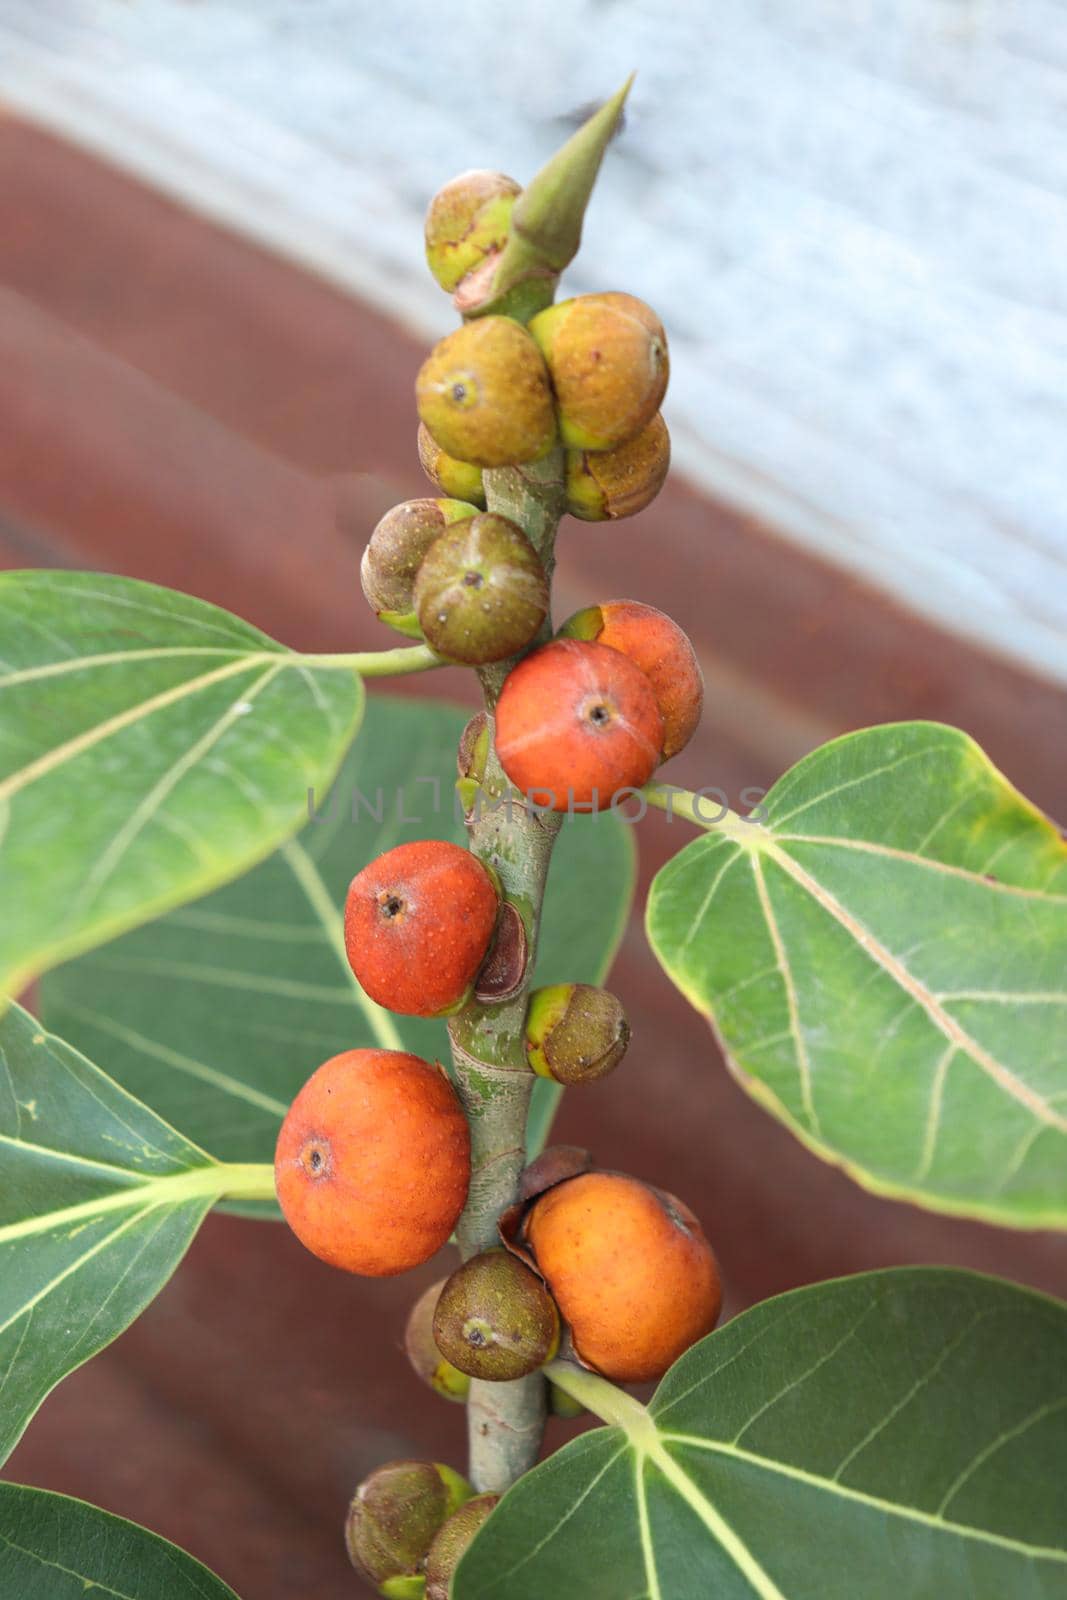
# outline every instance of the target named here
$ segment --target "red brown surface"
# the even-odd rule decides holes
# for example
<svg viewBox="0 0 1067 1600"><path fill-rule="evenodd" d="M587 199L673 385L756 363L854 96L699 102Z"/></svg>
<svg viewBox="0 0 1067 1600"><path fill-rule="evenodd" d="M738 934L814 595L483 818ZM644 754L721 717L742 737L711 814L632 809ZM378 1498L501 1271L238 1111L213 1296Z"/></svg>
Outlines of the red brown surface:
<svg viewBox="0 0 1067 1600"><path fill-rule="evenodd" d="M361 544L377 516L398 498L427 492L415 459L412 381L425 351L417 339L307 275L268 257L17 120L0 122L0 563L102 568L174 585L233 608L294 646L335 650L390 644L361 601L357 570ZM415 1452L462 1460L462 1412L410 1382L400 1345L405 1309L444 1263L388 1283L350 1279L319 1264L282 1228L212 1217L166 1293L112 1349L68 1381L44 1407L8 1468L11 1478L77 1493L172 1536L221 1572L246 1600L358 1594L339 1540L344 1503L359 1476L382 1458ZM672 483L650 511L622 526L565 525L557 591L559 617L593 600L629 595L663 607L693 635L709 684L704 726L668 775L691 786L764 786L814 743L850 727L897 718L936 717L965 727L1036 802L1064 817L1067 695L914 619L860 584L775 539L772 531ZM1064 1293L1067 1277L1063 1242L939 1218L870 1197L807 1154L728 1078L705 1028L661 975L634 920L613 978L635 1026L630 1058L611 1082L569 1095L559 1135L593 1147L600 1159L675 1190L700 1215L722 1263L729 1312L795 1284L895 1262L958 1262ZM641 827L643 881L685 834L660 818ZM397 688L473 700L465 675L448 671Z"/></svg>

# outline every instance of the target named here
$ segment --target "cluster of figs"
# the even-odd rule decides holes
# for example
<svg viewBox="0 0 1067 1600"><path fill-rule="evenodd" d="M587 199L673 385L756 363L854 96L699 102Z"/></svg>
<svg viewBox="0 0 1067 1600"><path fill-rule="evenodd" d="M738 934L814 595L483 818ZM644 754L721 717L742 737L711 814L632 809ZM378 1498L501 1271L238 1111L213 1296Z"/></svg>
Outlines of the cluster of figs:
<svg viewBox="0 0 1067 1600"><path fill-rule="evenodd" d="M475 717L460 745L458 788L469 797L482 785L491 741L507 782L544 810L594 811L639 788L690 739L702 711L703 683L691 643L669 616L639 601L613 600L586 607L554 634L549 629L549 575L540 552L518 523L486 506L505 467L536 481L540 463L550 462L569 514L591 522L628 517L653 501L668 471L669 437L660 412L670 370L666 338L656 313L631 295L613 292L580 296L542 309L527 322L500 313L474 316L436 346L418 374L419 458L442 497L411 500L389 511L369 537L361 568L365 597L381 619L449 661L481 669L519 657L496 686L493 720ZM472 1382L507 1382L539 1371L561 1354L617 1382L653 1381L717 1321L722 1293L714 1254L694 1214L676 1197L623 1173L597 1168L585 1152L557 1146L526 1169L516 1204L499 1221L499 1241L420 1295L407 1322L406 1351L420 1377L447 1400L466 1402ZM417 1268L448 1242L467 1202L471 1173L470 1128L456 1088L442 1066L400 1050L352 1049L325 1061L301 1089L283 1122L274 1163L279 1204L296 1236L321 1259L345 1271L384 1277ZM439 1017L522 992L526 959L500 981L509 906L493 867L448 840L428 839L399 844L362 868L349 886L344 919L345 948L354 975L372 1001L403 1016ZM350 1559L365 1579L391 1600L445 1600L459 1558L497 1502L441 1462L393 1461L371 1473L352 1499L345 1530ZM525 1048L530 1071L567 1085L590 1083L613 1070L626 1052L631 1030L619 1000L604 989L571 982L533 991L525 1011ZM472 301L507 239L519 186L501 174L477 172L447 184L430 205L425 242L431 270L460 307ZM580 1408L552 1383L551 1408L572 1416Z"/></svg>

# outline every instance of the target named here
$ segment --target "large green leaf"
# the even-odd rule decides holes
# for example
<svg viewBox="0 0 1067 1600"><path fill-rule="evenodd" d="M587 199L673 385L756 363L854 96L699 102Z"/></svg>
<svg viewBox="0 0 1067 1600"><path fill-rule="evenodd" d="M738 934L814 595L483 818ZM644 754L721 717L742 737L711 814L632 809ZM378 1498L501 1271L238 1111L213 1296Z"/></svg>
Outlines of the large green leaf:
<svg viewBox="0 0 1067 1600"><path fill-rule="evenodd" d="M509 1492L461 1563L453 1591L456 1600L533 1600L556 1594L600 1600L1003 1600L1062 1600L1067 1593L1067 1308L1003 1282L945 1270L903 1269L867 1274L786 1294L750 1310L693 1348L666 1376L648 1410L601 1380L572 1370L575 1392L615 1425L585 1434L530 1473Z"/></svg>
<svg viewBox="0 0 1067 1600"><path fill-rule="evenodd" d="M438 703L371 697L363 735L346 760L330 797L316 795L318 820L255 870L194 906L186 907L50 975L42 986L43 1013L49 1025L97 1058L132 1092L217 1154L233 1161L271 1160L280 1120L299 1086L322 1060L345 1049L377 1044L447 1059L448 1040L443 1022L390 1016L360 991L344 954L339 911L351 876L369 859L403 840L420 837L463 838L454 810L455 749L465 714ZM537 980L599 981L609 966L627 915L633 886L632 830L613 817L575 818L564 827L551 873ZM556 1100L546 1083L536 1111L539 1134Z"/></svg>
<svg viewBox="0 0 1067 1600"><path fill-rule="evenodd" d="M799 763L769 792L766 827L734 820L690 844L657 875L648 902L648 930L653 949L679 988L710 1017L738 1080L815 1151L873 1190L939 1209L1027 1227L1067 1226L1067 847L1055 828L1015 791L967 736L949 727L920 723L879 727L833 741Z"/></svg>
<svg viewBox="0 0 1067 1600"><path fill-rule="evenodd" d="M101 575L51 571L0 573L0 904L18 911L0 921L0 995L13 993L44 969L225 881L260 859L299 824L308 786L328 783L358 723L363 697L360 678L334 660L296 655L240 620L205 602L145 583Z"/></svg>
<svg viewBox="0 0 1067 1600"><path fill-rule="evenodd" d="M30 1014L11 1003L0 1022L0 1462L12 1451L33 1412L57 1382L100 1350L137 1317L174 1271L208 1209L224 1194L259 1198L273 1194L272 1167L218 1164L118 1086L69 1045L45 1032Z"/></svg>
<svg viewBox="0 0 1067 1600"><path fill-rule="evenodd" d="M230 1588L177 1546L137 1525L77 1500L32 1488L3 1483L0 1487L0 1600L82 1600L88 1591L107 1600L238 1600Z"/></svg>

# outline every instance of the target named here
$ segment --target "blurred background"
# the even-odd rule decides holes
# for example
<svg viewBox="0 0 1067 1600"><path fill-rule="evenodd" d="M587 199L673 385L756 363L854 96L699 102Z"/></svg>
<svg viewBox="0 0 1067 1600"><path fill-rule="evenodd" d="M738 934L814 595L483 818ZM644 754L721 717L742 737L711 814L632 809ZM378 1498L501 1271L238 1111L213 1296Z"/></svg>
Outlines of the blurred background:
<svg viewBox="0 0 1067 1600"><path fill-rule="evenodd" d="M655 305L671 337L674 474L653 509L619 526L563 525L557 610L629 595L667 609L693 637L709 684L704 727L669 776L690 786L763 787L823 739L877 721L929 717L963 726L1040 807L1067 821L1067 11L1061 0L682 0L530 0L520 14L473 0L382 8L356 0L0 0L0 562L116 571L182 588L235 610L294 647L335 651L389 645L359 595L358 556L374 521L396 500L427 492L414 453L413 377L428 345L456 320L422 263L421 216L434 189L465 166L495 166L525 180L597 102L638 67L626 128L608 156L567 291L625 288ZM463 1415L410 1382L399 1341L407 1305L444 1265L386 1284L344 1280L312 1260L282 1229L213 1217L163 1297L125 1337L51 1397L10 1464L11 1477L84 1496L179 1540L252 1600L357 1592L338 1539L344 1503L360 1475L389 1455L462 1456ZM635 915L612 980L635 1023L632 1056L610 1085L567 1097L558 1134L684 1196L702 1218L722 1258L730 1314L781 1289L869 1267L920 1261L960 1263L1067 1293L1064 1243L936 1217L869 1196L805 1152L729 1079L704 1025L658 971ZM641 889L678 840L653 818L640 828ZM466 676L446 671L401 689L474 703Z"/></svg>

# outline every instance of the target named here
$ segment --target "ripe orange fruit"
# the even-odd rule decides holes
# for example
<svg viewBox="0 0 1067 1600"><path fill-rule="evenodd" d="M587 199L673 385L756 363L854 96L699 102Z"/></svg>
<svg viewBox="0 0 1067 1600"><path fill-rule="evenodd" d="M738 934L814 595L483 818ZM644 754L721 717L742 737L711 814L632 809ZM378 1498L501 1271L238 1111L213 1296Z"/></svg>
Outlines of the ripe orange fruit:
<svg viewBox="0 0 1067 1600"><path fill-rule="evenodd" d="M293 1232L311 1252L334 1267L368 1276L396 1275L429 1259L448 1239L466 1201L470 1177L470 1130L454 1089L441 1068L411 1054L379 1049L355 1049L331 1058L318 1068L296 1096L282 1124L274 1156L277 1200Z"/></svg>
<svg viewBox="0 0 1067 1600"><path fill-rule="evenodd" d="M355 876L348 890L344 923L345 948L354 973L365 991L380 1004L401 1014L428 1016L447 1014L462 1005L489 950L499 907L497 888L483 865L470 852L445 840L408 842L384 853Z"/></svg>
<svg viewBox="0 0 1067 1600"><path fill-rule="evenodd" d="M689 636L668 616L654 607L631 600L616 600L589 607L573 615L560 631L561 635L593 641L626 654L645 674L651 683L664 723L663 761L671 758L685 747L699 723L703 708L704 680Z"/></svg>
<svg viewBox="0 0 1067 1600"><path fill-rule="evenodd" d="M507 676L496 709L496 739L498 756L510 782L551 810L604 809L621 789L638 788L647 781L662 757L663 722L649 678L626 656L601 644L559 638L526 656Z"/></svg>
<svg viewBox="0 0 1067 1600"><path fill-rule="evenodd" d="M721 1290L716 1260L695 1216L675 1197L623 1174L594 1171L570 1179L548 1190L535 1202L526 1219L525 1232L539 1269L571 1330L576 1351L585 1362L609 1378L626 1383L658 1379L689 1346L712 1330L720 1312Z"/></svg>

